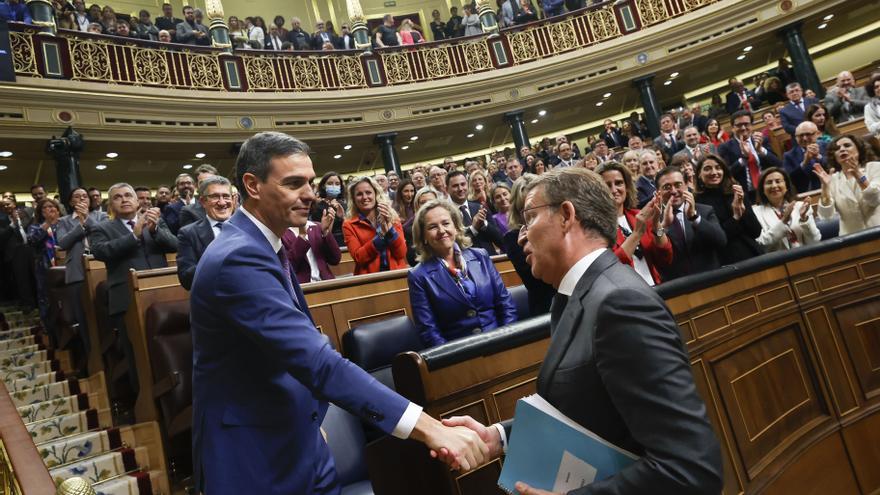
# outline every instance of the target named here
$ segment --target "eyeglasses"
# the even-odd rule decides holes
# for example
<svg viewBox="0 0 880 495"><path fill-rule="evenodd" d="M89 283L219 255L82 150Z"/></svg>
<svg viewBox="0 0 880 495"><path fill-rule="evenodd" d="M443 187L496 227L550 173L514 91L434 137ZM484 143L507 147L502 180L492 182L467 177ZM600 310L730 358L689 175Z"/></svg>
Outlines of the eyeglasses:
<svg viewBox="0 0 880 495"><path fill-rule="evenodd" d="M549 204L538 205L523 209L522 212L524 223L521 228L521 230L527 230L535 221L537 217L537 214L533 215L528 215L527 212L535 210L546 207L555 207L559 205L553 204L547 203Z"/></svg>
<svg viewBox="0 0 880 495"><path fill-rule="evenodd" d="M203 196L210 202L217 202L221 200L226 201L232 201L232 194L215 193Z"/></svg>
<svg viewBox="0 0 880 495"><path fill-rule="evenodd" d="M734 123L733 126L736 127L748 127L752 125L752 123L750 122L741 122L737 123Z"/></svg>

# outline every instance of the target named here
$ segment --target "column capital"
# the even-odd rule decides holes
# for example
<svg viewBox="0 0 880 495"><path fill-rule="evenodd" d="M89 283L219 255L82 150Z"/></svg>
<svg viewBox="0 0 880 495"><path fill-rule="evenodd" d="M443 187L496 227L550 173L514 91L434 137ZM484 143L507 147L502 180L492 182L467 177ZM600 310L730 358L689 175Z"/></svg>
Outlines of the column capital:
<svg viewBox="0 0 880 495"><path fill-rule="evenodd" d="M524 110L513 110L515 111L506 112L503 116L505 121L509 123L513 122L518 121L522 122L523 120Z"/></svg>
<svg viewBox="0 0 880 495"><path fill-rule="evenodd" d="M387 142L394 143L395 139L399 133L395 132L387 132L385 133L381 133L376 135L374 139L374 144L379 144Z"/></svg>

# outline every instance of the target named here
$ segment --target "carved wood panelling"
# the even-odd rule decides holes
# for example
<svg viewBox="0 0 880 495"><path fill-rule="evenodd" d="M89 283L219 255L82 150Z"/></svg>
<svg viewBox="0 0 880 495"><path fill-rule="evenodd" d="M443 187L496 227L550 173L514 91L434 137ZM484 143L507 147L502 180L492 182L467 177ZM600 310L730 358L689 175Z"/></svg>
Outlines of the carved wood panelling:
<svg viewBox="0 0 880 495"><path fill-rule="evenodd" d="M535 393L537 377L532 377L510 387L492 393L493 401L498 418L510 418L514 416L516 401L524 397Z"/></svg>
<svg viewBox="0 0 880 495"><path fill-rule="evenodd" d="M861 391L866 400L880 395L880 306L880 296L874 296L834 308L834 315L852 361Z"/></svg>
<svg viewBox="0 0 880 495"><path fill-rule="evenodd" d="M874 415L861 419L843 429L843 437L858 481L864 492L873 494L880 493L880 449L880 415Z"/></svg>
<svg viewBox="0 0 880 495"><path fill-rule="evenodd" d="M858 395L847 365L848 360L837 332L832 324L825 306L821 306L805 312L805 318L810 335L817 352L820 370L828 382L833 403L838 414L843 416L859 408Z"/></svg>

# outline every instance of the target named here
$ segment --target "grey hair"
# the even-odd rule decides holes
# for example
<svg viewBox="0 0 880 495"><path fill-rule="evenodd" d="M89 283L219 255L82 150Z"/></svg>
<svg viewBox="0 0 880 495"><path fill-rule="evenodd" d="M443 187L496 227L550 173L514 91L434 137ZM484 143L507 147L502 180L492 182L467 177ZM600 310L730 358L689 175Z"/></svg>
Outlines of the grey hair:
<svg viewBox="0 0 880 495"><path fill-rule="evenodd" d="M249 197L243 182L243 176L247 173L254 175L263 183L267 180L271 166L271 160L277 157L284 157L296 154L308 155L311 151L306 143L286 134L270 131L257 133L242 144L236 161L235 182L240 192L242 203Z"/></svg>
<svg viewBox="0 0 880 495"><path fill-rule="evenodd" d="M201 197L205 194L208 188L213 185L231 186L230 181L226 178L222 176L217 175L213 175L201 181L198 186L198 196Z"/></svg>
<svg viewBox="0 0 880 495"><path fill-rule="evenodd" d="M545 203L556 210L565 202L570 202L574 209L576 218L584 231L602 239L609 247L615 242L617 231L617 209L609 190L600 176L594 172L585 168L564 167L555 169L540 176L526 187L526 194L537 188L541 189Z"/></svg>
<svg viewBox="0 0 880 495"><path fill-rule="evenodd" d="M799 82L793 82L786 85L786 91L792 90L794 89L801 88L802 90L802 87Z"/></svg>
<svg viewBox="0 0 880 495"><path fill-rule="evenodd" d="M121 183L116 183L111 186L108 190L108 199L111 195L111 192L116 189L123 188L128 188L134 191L134 187L129 184L124 182L119 182Z"/></svg>

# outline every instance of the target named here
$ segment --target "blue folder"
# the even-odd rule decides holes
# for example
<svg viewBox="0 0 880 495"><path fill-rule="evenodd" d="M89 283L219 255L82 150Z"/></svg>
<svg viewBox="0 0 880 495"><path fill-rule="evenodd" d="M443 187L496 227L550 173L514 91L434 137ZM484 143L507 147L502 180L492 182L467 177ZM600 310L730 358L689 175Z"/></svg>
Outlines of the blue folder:
<svg viewBox="0 0 880 495"><path fill-rule="evenodd" d="M540 489L563 493L612 476L638 460L637 456L608 442L571 420L542 398L536 394L517 401L514 426L498 485L509 493L515 493L514 484L521 481Z"/></svg>

